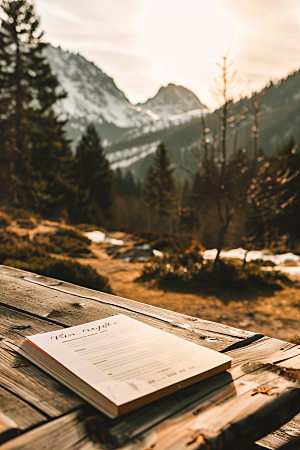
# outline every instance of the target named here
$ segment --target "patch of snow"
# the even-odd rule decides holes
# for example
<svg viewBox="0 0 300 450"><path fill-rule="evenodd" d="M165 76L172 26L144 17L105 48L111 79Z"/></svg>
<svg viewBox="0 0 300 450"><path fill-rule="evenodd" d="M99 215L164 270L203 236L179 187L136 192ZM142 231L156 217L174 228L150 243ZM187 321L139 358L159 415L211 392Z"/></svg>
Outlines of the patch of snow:
<svg viewBox="0 0 300 450"><path fill-rule="evenodd" d="M156 114L152 111L148 109L141 108L140 106L136 106L132 105L136 110L136 111L141 112L145 112L155 121L159 120L160 118L160 116Z"/></svg>
<svg viewBox="0 0 300 450"><path fill-rule="evenodd" d="M145 243L141 245L138 245L134 248L145 250L149 250L150 248L150 244L146 243Z"/></svg>
<svg viewBox="0 0 300 450"><path fill-rule="evenodd" d="M105 234L103 232L97 230L93 231L84 233L86 237L92 241L97 243L102 242L103 242L105 238Z"/></svg>
<svg viewBox="0 0 300 450"><path fill-rule="evenodd" d="M117 239L108 237L107 235L104 239L105 242L115 245L124 245L124 241L122 240Z"/></svg>
<svg viewBox="0 0 300 450"><path fill-rule="evenodd" d="M294 266L285 266L277 265L279 266L267 267L262 267L262 270L267 271L271 271L275 270L276 271L280 271L286 273L290 275L299 275L300 273L300 265Z"/></svg>
<svg viewBox="0 0 300 450"><path fill-rule="evenodd" d="M300 261L300 257L299 256L294 254L290 252L285 254L275 256L276 260L276 264L282 264L288 262L298 262Z"/></svg>
<svg viewBox="0 0 300 450"><path fill-rule="evenodd" d="M210 250L205 250L205 252L203 254L203 258L206 260L214 260L216 257L217 253L217 249L208 249Z"/></svg>
<svg viewBox="0 0 300 450"><path fill-rule="evenodd" d="M290 275L296 275L300 274L300 266L275 266L275 269L278 270L283 271L281 272L288 273Z"/></svg>
<svg viewBox="0 0 300 450"><path fill-rule="evenodd" d="M155 257L156 256L162 258L164 257L164 253L160 251L153 249L153 253Z"/></svg>
<svg viewBox="0 0 300 450"><path fill-rule="evenodd" d="M129 131L126 136L131 139L144 135L144 134L153 133L176 126L187 123L188 122L195 118L199 118L208 114L209 111L206 109L196 109L198 110L193 110L183 113L173 115L165 117L158 117L158 119L152 122L150 122L138 128Z"/></svg>
<svg viewBox="0 0 300 450"><path fill-rule="evenodd" d="M111 169L115 170L118 168L125 168L130 166L141 159L144 159L146 156L155 152L160 141L156 141L151 143L133 147L106 154L106 157L110 164Z"/></svg>
<svg viewBox="0 0 300 450"><path fill-rule="evenodd" d="M247 253L246 260L248 262L254 260L270 261L277 265L281 265L287 262L293 262L297 263L300 262L300 257L290 252L285 254L281 254L275 255L267 251L250 251ZM219 253L221 258L231 258L244 260L246 252L246 250L242 248L238 248L236 249L232 249L228 251L223 250ZM217 254L217 249L209 249L211 250L206 250L203 254L204 259L209 260L214 260Z"/></svg>
<svg viewBox="0 0 300 450"><path fill-rule="evenodd" d="M98 230L93 231L84 233L86 237L87 237L92 241L96 243L103 242L109 243L115 245L123 245L124 243L124 241L106 236L105 233L102 232Z"/></svg>

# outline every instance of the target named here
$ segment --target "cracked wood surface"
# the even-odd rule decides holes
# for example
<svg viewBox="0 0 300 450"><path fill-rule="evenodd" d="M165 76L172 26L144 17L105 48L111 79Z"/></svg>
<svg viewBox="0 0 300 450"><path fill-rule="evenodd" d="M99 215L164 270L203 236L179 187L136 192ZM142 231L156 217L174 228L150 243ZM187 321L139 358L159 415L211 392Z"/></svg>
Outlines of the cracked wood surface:
<svg viewBox="0 0 300 450"><path fill-rule="evenodd" d="M268 365L280 364L281 369L299 361L300 347L295 345L209 321L199 319L66 283L8 267L0 266L0 424L0 449L37 449L42 447L52 449L122 449L126 450L147 449L241 449L279 427L284 426L250 448L277 448L286 441L292 426L294 436L300 420L296 417L285 425L300 409L300 396L299 383L281 373L267 369ZM26 335L39 333L87 322L121 313L199 344L228 354L233 357L232 369L144 407L117 419L112 420L85 404L81 399L15 352L15 347L21 343Z"/></svg>

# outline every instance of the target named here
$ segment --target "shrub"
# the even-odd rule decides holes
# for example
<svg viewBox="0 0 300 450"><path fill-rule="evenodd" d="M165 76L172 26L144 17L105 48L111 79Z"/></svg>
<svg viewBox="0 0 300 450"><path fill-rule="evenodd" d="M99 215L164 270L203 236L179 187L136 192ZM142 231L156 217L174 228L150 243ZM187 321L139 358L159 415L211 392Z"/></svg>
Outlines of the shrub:
<svg viewBox="0 0 300 450"><path fill-rule="evenodd" d="M87 250L91 242L88 238L81 233L76 231L72 229L61 229L54 234L48 237L45 243L44 241L45 250L51 253L62 254L72 254L85 253Z"/></svg>
<svg viewBox="0 0 300 450"><path fill-rule="evenodd" d="M12 213L12 218L21 226L24 222L24 225L28 224L31 226L36 226L37 224L41 219L41 217L37 214L21 209L13 208L10 210L8 207L7 209L8 213Z"/></svg>
<svg viewBox="0 0 300 450"><path fill-rule="evenodd" d="M85 287L105 292L112 293L108 278L97 273L97 271L89 265L83 265L75 261L59 259L48 256L36 257L29 261L9 260L4 261L4 264L53 278L72 283Z"/></svg>
<svg viewBox="0 0 300 450"><path fill-rule="evenodd" d="M31 242L27 236L21 237L14 233L4 232L0 234L0 264L3 264L5 260L10 259L14 259L24 261L26 261L34 257L43 256L45 253L43 246L37 244L35 245Z"/></svg>
<svg viewBox="0 0 300 450"><path fill-rule="evenodd" d="M161 259L154 259L150 262L145 264L143 269L142 276L143 279L153 279L161 284L168 285L175 285L180 283L181 287L191 288L191 286L214 287L225 288L242 291L249 290L253 288L280 288L280 282L288 282L288 277L281 273L276 271L262 271L260 264L249 264L246 271L240 262L233 262L226 260L220 260L215 271L213 269L213 262L199 259L195 261L195 255L194 254L174 255Z"/></svg>
<svg viewBox="0 0 300 450"><path fill-rule="evenodd" d="M28 237L21 237L13 233L0 233L0 264L8 265L14 267L44 275L80 285L89 288L98 290L112 294L112 291L107 278L97 273L97 271L90 266L81 264L75 261L60 259L52 257L45 250L45 245L31 242Z"/></svg>
<svg viewBox="0 0 300 450"><path fill-rule="evenodd" d="M28 218L18 218L16 221L17 225L22 228L29 229L33 229L37 226L37 222L35 218L34 217L30 217Z"/></svg>
<svg viewBox="0 0 300 450"><path fill-rule="evenodd" d="M9 225L11 221L11 220L10 216L5 213L4 213L0 211L0 229L4 229L5 230Z"/></svg>
<svg viewBox="0 0 300 450"><path fill-rule="evenodd" d="M180 247L178 243L178 238L177 240L172 237L164 237L159 239L158 239L151 242L151 246L157 250L162 251L167 251L171 253L181 252L180 251Z"/></svg>

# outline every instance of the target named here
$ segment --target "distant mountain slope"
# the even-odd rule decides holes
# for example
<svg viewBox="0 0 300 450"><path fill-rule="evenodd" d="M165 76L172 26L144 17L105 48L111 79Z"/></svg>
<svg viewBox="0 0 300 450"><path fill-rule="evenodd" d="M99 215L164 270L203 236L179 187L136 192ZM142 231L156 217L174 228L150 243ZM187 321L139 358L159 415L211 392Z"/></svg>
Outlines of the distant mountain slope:
<svg viewBox="0 0 300 450"><path fill-rule="evenodd" d="M56 112L64 119L68 120L66 127L67 135L73 142L73 149L89 123L94 123L101 136L104 145L111 144L120 139L125 131L132 128L138 128L146 124L151 123L158 118L154 114L130 103L122 91L118 89L113 79L106 75L101 69L78 54L74 54L49 45L45 51L53 72L57 75L59 82L67 94L67 98L59 102L56 106Z"/></svg>
<svg viewBox="0 0 300 450"><path fill-rule="evenodd" d="M124 94L116 85L113 79L105 74L100 68L80 55L71 53L50 45L44 50L53 71L57 76L60 83L67 94L67 98L59 102L56 106L56 112L64 119L68 121L66 127L68 136L73 142L73 150L85 129L88 123L94 123L101 137L104 146L111 145L122 140L126 141L141 134L172 127L174 125L192 120L194 116L200 114L199 109L204 107L196 96L188 89L177 86L162 88L162 92L167 89L168 93L165 100L171 102L172 96L173 108L172 113L181 112L174 117L167 117L166 110L162 118L156 113L137 105L131 104ZM163 107L162 98L158 93L161 105ZM198 110L190 112L189 107Z"/></svg>
<svg viewBox="0 0 300 450"><path fill-rule="evenodd" d="M275 148L284 144L292 135L300 144L300 71L296 71L275 84L271 82L260 92L254 94L250 99L246 98L234 105L233 111L236 115L243 105L249 109L246 119L246 123L253 123L253 101L258 99L262 113L259 120L259 136L258 145L268 154L274 153ZM248 141L244 145L249 145L249 131L248 134Z"/></svg>
<svg viewBox="0 0 300 450"><path fill-rule="evenodd" d="M154 97L149 99L144 103L139 103L138 106L150 110L161 117L165 118L169 116L185 113L189 111L203 109L207 108L192 91L182 86L177 85L170 83L165 87L161 87L158 92Z"/></svg>
<svg viewBox="0 0 300 450"><path fill-rule="evenodd" d="M60 111L68 117L77 118L88 117L91 122L101 123L105 122L110 123L122 128L127 128L143 124L153 120L153 115L139 107L132 105L121 90L117 88L113 79L107 76L101 69L78 54L77 55L63 51L59 48L48 46L46 49L46 54L53 71L58 77L60 83L69 96L64 100L60 106Z"/></svg>
<svg viewBox="0 0 300 450"><path fill-rule="evenodd" d="M154 97L143 104L134 106L128 100L122 91L118 89L113 79L109 77L100 69L83 57L49 46L46 53L52 68L69 97L57 104L56 111L67 121L66 128L68 136L73 142L73 150L89 122L94 123L101 137L107 153L114 168L120 167L126 170L132 170L138 178L143 178L149 165L158 142L164 141L169 149L175 165L180 160L196 170L197 166L193 159L191 149L196 145L200 145L201 131L200 115L204 113L206 117L206 127L211 129L211 138L220 132L221 122L215 113L208 114L199 99L189 90L181 86L170 84L166 87L162 87ZM271 83L261 92L230 105L228 117L237 116L242 109L246 110L238 127L232 121L228 130L228 149L230 154L236 148L249 148L253 145L252 133L253 119L253 101L259 100L262 113L259 119L259 138L258 145L269 155L292 135L300 144L300 70L276 84Z"/></svg>
<svg viewBox="0 0 300 450"><path fill-rule="evenodd" d="M242 99L238 102L230 104L228 108L228 119L233 119L228 126L227 145L229 155L236 149L245 147L251 151L253 147L252 128L254 124L253 102L258 100L261 111L259 119L259 130L258 147L264 150L265 154L272 154L278 146L283 145L292 135L300 145L300 70L276 84L271 83L260 92L254 93L252 97ZM122 151L126 150L123 155L125 163L121 166L133 171L138 178L143 178L148 167L152 160L153 145L159 141L163 140L170 151L178 176L184 174L179 167L182 161L189 167L197 171L197 163L191 151L193 147L201 145L201 137L202 127L199 119L195 118L187 123L175 123L167 129L160 129L144 125L144 130L148 127L148 133L136 135L131 134L131 138L107 148L107 152L111 153L118 150L118 161L114 160L114 165L120 164ZM206 127L211 130L207 137L211 139L221 131L221 122L217 112L206 115ZM244 109L243 117L237 128L234 118ZM139 162L136 157L139 150L143 156ZM125 155L135 154L134 160ZM147 144L149 149L147 154Z"/></svg>

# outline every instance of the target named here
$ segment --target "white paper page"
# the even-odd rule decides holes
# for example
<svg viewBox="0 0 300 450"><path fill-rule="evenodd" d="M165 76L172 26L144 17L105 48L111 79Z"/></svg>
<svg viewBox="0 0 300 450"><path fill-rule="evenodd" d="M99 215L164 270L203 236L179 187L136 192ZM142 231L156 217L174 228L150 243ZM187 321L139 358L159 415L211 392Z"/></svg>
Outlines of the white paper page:
<svg viewBox="0 0 300 450"><path fill-rule="evenodd" d="M179 390L181 381L211 369L230 360L227 356L187 341L159 330L123 315L117 315L82 325L26 338L39 347L116 404L121 405L172 384L178 383Z"/></svg>

